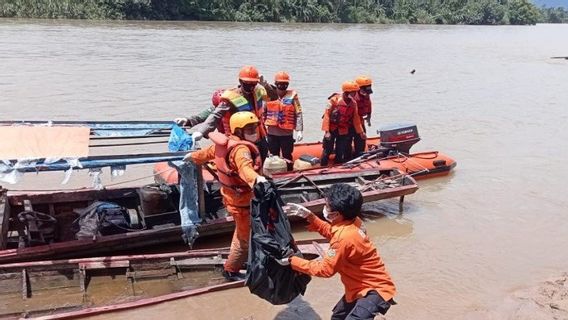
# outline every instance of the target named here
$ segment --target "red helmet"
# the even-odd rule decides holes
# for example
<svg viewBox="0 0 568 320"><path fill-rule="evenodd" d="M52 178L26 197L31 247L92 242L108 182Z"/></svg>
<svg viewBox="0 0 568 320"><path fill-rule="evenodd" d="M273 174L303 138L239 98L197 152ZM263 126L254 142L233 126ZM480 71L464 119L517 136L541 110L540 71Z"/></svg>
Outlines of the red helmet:
<svg viewBox="0 0 568 320"><path fill-rule="evenodd" d="M259 73L257 69L253 66L246 66L242 67L239 73L239 79L243 81L249 82L253 82L258 83L259 81Z"/></svg>
<svg viewBox="0 0 568 320"><path fill-rule="evenodd" d="M211 99L213 106L217 107L219 104L221 100L221 97L224 91L224 89L218 89L214 91Z"/></svg>
<svg viewBox="0 0 568 320"><path fill-rule="evenodd" d="M290 81L290 77L288 73L284 71L280 71L276 73L275 78L275 83L280 82L285 83L289 83Z"/></svg>

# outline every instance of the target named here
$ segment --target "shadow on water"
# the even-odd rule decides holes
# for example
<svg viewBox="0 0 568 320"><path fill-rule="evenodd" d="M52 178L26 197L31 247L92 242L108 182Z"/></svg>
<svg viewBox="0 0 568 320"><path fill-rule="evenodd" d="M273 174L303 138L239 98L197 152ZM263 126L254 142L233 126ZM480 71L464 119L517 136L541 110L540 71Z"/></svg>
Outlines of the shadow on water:
<svg viewBox="0 0 568 320"><path fill-rule="evenodd" d="M275 316L274 320L293 320L297 319L308 320L318 320L322 319L307 301L306 301L300 296L287 305L287 307L281 311Z"/></svg>

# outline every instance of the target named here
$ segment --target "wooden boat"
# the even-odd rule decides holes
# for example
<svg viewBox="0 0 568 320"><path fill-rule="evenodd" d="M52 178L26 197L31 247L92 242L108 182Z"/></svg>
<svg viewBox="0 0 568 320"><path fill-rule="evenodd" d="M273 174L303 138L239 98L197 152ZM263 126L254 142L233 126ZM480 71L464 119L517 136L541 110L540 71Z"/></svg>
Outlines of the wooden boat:
<svg viewBox="0 0 568 320"><path fill-rule="evenodd" d="M171 243L181 242L180 216L177 207L179 196L173 187L171 193L160 193L157 201L151 201L149 206L144 195L144 188L117 188L117 189L24 193L10 193L4 190L0 196L0 263L86 256L90 256ZM308 171L286 176L277 183L284 202L300 203L317 213L321 212L325 203L324 192L331 184L339 182L352 184L360 189L366 202L390 198L399 197L401 205L405 195L413 194L418 187L413 178L394 169L371 168L350 172L346 170L341 172L318 174ZM99 236L87 239L76 240L73 224L78 215L74 211L85 208L96 200L113 202L127 209L131 226L127 232ZM200 189L199 204L201 217L205 220L198 228L201 237L196 241L204 241L211 236L232 232L234 225L233 218L227 215L216 184L204 184L208 187Z"/></svg>
<svg viewBox="0 0 568 320"><path fill-rule="evenodd" d="M39 319L69 319L145 306L210 292L240 287L244 286L244 281L226 282L221 274L223 264L229 252L229 247L178 252L153 254L100 257L63 260L53 260L7 264L0 264L0 318L11 317L33 317ZM297 242L299 249L307 259L316 259L328 248L328 244L322 240L306 240Z"/></svg>
<svg viewBox="0 0 568 320"><path fill-rule="evenodd" d="M178 211L179 193L174 185L171 192L162 194L153 199L146 199L144 187L95 190L9 193L0 192L0 263L98 255L181 241L180 215ZM405 195L414 193L418 188L413 177L394 168L386 167L375 159L367 158L362 161L326 168L314 168L297 172L275 175L275 181L285 202L301 203L319 214L324 206L324 192L331 184L340 182L352 184L361 190L365 202L399 197L401 206ZM141 138L144 142L156 135L161 138L172 128L172 124L156 123L119 123L60 123L61 128L79 131L83 136L82 142L75 145L74 151L83 168L89 168L180 160L186 152L178 152L88 156L81 157L85 150L85 143L92 143L94 137L103 137L104 146L122 144L119 139ZM109 201L127 209L128 228L99 235L77 241L73 223L78 216L75 210L86 208L95 201ZM198 183L199 213L204 220L198 229L201 241L206 241L207 237L232 232L234 225L232 218L227 216L219 192L219 185L206 178ZM41 159L31 163L10 160L13 165L7 170L25 172L67 170L75 166L64 160L52 162ZM0 124L2 132L34 133L38 128L31 124L24 128L4 127ZM4 161L20 151L5 147L0 155ZM54 150L40 150L35 153L41 155ZM58 126L46 131L59 133ZM31 146L44 146L46 143L36 143Z"/></svg>

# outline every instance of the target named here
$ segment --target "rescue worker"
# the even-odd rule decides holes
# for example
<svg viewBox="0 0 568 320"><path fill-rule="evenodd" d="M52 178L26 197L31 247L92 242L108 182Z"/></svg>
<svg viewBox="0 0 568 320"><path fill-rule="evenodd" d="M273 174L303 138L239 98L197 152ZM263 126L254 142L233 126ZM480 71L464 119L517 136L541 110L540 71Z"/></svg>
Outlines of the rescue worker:
<svg viewBox="0 0 568 320"><path fill-rule="evenodd" d="M195 129L194 138L201 136L207 136L217 128L219 132L230 134L229 124L231 115L240 111L249 111L253 113L260 119L258 140L256 143L263 161L266 157L268 153L268 147L266 139L266 130L264 126L262 114L265 108L265 105L268 100L265 88L259 84L259 74L257 69L253 66L244 66L239 73L239 86L235 88L224 90L220 97L220 101L218 105L203 123L192 128Z"/></svg>
<svg viewBox="0 0 568 320"><path fill-rule="evenodd" d="M367 126L371 126L372 101L371 102L370 96L373 92L372 87L372 79L366 76L358 76L355 81L359 86L360 88L356 96L356 100L358 108L358 112L361 119L361 123L364 131L366 134L366 130L365 121ZM354 153L353 158L358 157L365 151L366 143L366 137L364 138L360 135L356 134L352 131L354 149Z"/></svg>
<svg viewBox="0 0 568 320"><path fill-rule="evenodd" d="M264 122L267 128L268 147L270 154L280 156L287 160L288 170L292 170L293 166L293 160L292 155L295 141L300 141L303 139L303 122L301 106L296 91L289 89L290 77L288 73L284 71L279 71L275 76L274 83L277 99L267 102ZM296 130L296 140L294 140L293 134Z"/></svg>
<svg viewBox="0 0 568 320"><path fill-rule="evenodd" d="M253 196L253 188L255 184L267 182L266 178L258 174L261 162L259 151L254 143L258 141L259 119L253 112L243 111L232 114L229 124L231 135L229 136L219 132L211 132L208 137L215 143L208 148L189 153L183 160L190 161L200 166L213 159L217 169L218 179L221 185L221 193L228 212L233 218L235 222L235 228L228 258L224 266L223 274L227 280L234 281L245 279L240 270L248 256L248 249L250 230L250 202Z"/></svg>
<svg viewBox="0 0 568 320"><path fill-rule="evenodd" d="M323 153L320 161L322 166L328 166L329 156L333 151L335 146L335 163L343 163L351 158L351 142L352 138L350 130L354 131L358 135L363 139L367 138L362 128L361 119L358 114L358 108L355 98L360 87L354 81L347 81L342 84L342 93L334 93L329 98L328 105L323 116L322 129L325 133L323 143Z"/></svg>
<svg viewBox="0 0 568 320"><path fill-rule="evenodd" d="M367 234L362 221L359 217L363 201L361 192L354 187L347 184L335 184L328 189L323 214L327 221L323 221L306 208L296 204L288 204L288 213L307 219L309 223L308 230L319 232L322 236L329 240L330 246L322 260L306 260L295 255L276 261L283 265L290 265L293 270L313 276L328 278L339 272L345 290L345 294L333 309L332 320L348 319L374 319L377 313L385 314L394 302L393 298L396 292L394 283L381 258L377 249Z"/></svg>
<svg viewBox="0 0 568 320"><path fill-rule="evenodd" d="M211 100L212 105L202 111L196 115L188 117L179 117L174 119L174 122L180 126L183 126L187 128L191 128L199 124L204 122L220 103L221 96L225 89L218 89L213 92Z"/></svg>

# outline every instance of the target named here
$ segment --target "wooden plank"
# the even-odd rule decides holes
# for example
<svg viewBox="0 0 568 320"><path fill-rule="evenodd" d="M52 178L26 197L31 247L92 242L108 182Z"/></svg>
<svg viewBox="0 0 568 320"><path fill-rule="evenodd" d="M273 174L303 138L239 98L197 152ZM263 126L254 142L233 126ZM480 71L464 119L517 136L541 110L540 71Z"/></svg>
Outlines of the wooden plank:
<svg viewBox="0 0 568 320"><path fill-rule="evenodd" d="M189 267L208 266L212 266L224 264L226 260L218 256L217 257L207 258L193 258L181 260L175 260L169 263L173 266L182 267Z"/></svg>
<svg viewBox="0 0 568 320"><path fill-rule="evenodd" d="M79 263L79 268L87 270L107 269L114 268L129 268L130 266L130 261L128 260L121 260L117 261L99 261L85 262Z"/></svg>
<svg viewBox="0 0 568 320"><path fill-rule="evenodd" d="M9 221L11 210L7 195L6 190L0 187L0 250L5 250L7 247L7 242L9 226Z"/></svg>

